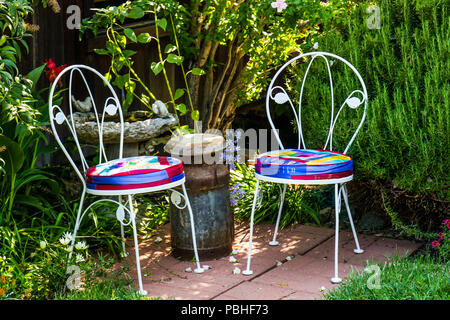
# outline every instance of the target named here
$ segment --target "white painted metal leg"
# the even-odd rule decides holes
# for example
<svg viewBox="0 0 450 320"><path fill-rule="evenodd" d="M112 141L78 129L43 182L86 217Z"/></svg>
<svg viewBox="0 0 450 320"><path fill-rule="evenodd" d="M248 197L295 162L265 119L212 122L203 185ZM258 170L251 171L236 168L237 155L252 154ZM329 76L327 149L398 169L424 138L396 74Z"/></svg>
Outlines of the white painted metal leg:
<svg viewBox="0 0 450 320"><path fill-rule="evenodd" d="M120 223L121 231L122 247L122 251L123 257L127 257L128 255L128 253L126 251L125 242L124 227L122 223ZM118 198L119 203L123 204L122 203L122 196L119 195Z"/></svg>
<svg viewBox="0 0 450 320"><path fill-rule="evenodd" d="M84 189L82 193L78 210L77 216L73 233L72 238L71 245L71 249L68 256L68 260L70 261L73 252L76 236L78 229L81 223L82 215L82 210L86 194L86 190Z"/></svg>
<svg viewBox="0 0 450 320"><path fill-rule="evenodd" d="M346 185L342 185L342 192L348 215L352 230L355 242L356 248L354 251L355 253L359 254L364 252L364 250L360 248L360 246L357 235L356 231L352 217L349 205L348 198L347 190L345 186Z"/></svg>
<svg viewBox="0 0 450 320"><path fill-rule="evenodd" d="M335 272L334 277L331 278L331 282L334 283L338 283L342 282L342 280L339 276L338 271L338 259L339 237L339 218L340 204L340 200L338 184L335 184L335 220L336 218L335 225L335 251L334 262Z"/></svg>
<svg viewBox="0 0 450 320"><path fill-rule="evenodd" d="M250 268L251 261L252 247L253 228L254 220L254 215L256 206L256 202L258 194L259 188L259 179L257 179L254 197L252 208L250 223L249 245L248 251L247 266L246 270L242 271L243 275L251 275L254 273L253 272Z"/></svg>
<svg viewBox="0 0 450 320"><path fill-rule="evenodd" d="M189 212L191 228L193 245L194 252L196 261L197 267L198 268L194 269L194 273L203 273L204 271L200 264L200 260L198 255L198 251L196 241L195 225L194 220L193 214L189 199L186 190L185 185L183 182L182 187L187 207Z"/></svg>
<svg viewBox="0 0 450 320"><path fill-rule="evenodd" d="M132 225L133 230L134 242L135 246L136 262L137 271L139 287L139 290L142 295L147 295L147 290L146 292L143 288L141 270L140 263L140 259L138 246L137 231L135 220L135 214L133 208L132 196L128 195L129 206L130 212L130 217Z"/></svg>
<svg viewBox="0 0 450 320"><path fill-rule="evenodd" d="M276 224L274 232L273 240L269 242L269 245L273 246L277 246L279 243L276 239L278 229L279 225L280 218L282 210L285 197L285 194L287 186L285 183L283 189L281 196L279 210L276 222Z"/></svg>

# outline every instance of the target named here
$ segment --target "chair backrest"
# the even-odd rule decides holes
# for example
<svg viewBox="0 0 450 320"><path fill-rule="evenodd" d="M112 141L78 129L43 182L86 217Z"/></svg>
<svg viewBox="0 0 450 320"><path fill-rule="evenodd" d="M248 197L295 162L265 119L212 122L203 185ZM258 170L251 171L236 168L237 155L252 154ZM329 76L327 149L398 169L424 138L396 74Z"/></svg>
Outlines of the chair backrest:
<svg viewBox="0 0 450 320"><path fill-rule="evenodd" d="M333 150L333 134L337 120L343 109L346 105L352 109L356 109L363 104L363 111L362 118L346 147L344 151L340 151L346 153L353 142L365 119L368 100L367 90L364 82L361 76L353 65L343 58L331 53L323 52L308 52L295 57L286 62L275 74L268 88L266 99L266 110L269 122L275 133L275 136L281 148L285 149L280 139L279 134L272 120L270 110L272 101L278 104L284 104L288 102L294 114L298 131L298 149L307 149L304 139L304 133L302 130L302 101L304 94L304 89L308 74L314 61L318 58L324 59L327 69L331 98L331 112L329 128L327 139L323 148L325 150ZM361 86L350 92L336 113L333 80L331 69L331 65L338 61L344 63L346 67L350 68L356 76ZM299 98L298 109L296 109L287 91L282 86L275 84L282 78L278 79L284 70L298 61L301 63L303 58L310 60L301 64L306 66L306 70L303 77L299 94Z"/></svg>
<svg viewBox="0 0 450 320"><path fill-rule="evenodd" d="M83 153L76 129L73 115L74 109L72 98L72 87L74 84L74 73L79 75L86 88L92 103L92 111L95 115L96 128L98 131L99 149L99 164L108 161L103 142L103 127L105 119L105 114L112 116L118 113L120 124L119 158L122 158L123 152L123 144L124 124L121 104L116 93L111 85L103 75L96 70L88 66L82 65L73 65L67 67L58 75L54 81L49 94L49 112L50 124L56 140L83 183L85 185L84 174L89 166ZM105 99L102 110L98 108L85 74L84 71L91 73L100 78L106 87L110 92L111 96ZM67 115L60 106L53 104L55 91L62 77L69 73L68 98L68 111ZM77 148L81 163L81 170L75 163L71 155L62 142L58 133L58 128L60 131L63 124L65 124L73 138ZM83 85L77 82L78 87Z"/></svg>

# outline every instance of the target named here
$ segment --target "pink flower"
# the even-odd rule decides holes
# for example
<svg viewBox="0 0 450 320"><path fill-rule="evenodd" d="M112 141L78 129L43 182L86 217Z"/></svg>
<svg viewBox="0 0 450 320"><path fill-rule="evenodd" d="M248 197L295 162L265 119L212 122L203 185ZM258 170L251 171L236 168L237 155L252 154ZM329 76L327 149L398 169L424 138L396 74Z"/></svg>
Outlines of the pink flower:
<svg viewBox="0 0 450 320"><path fill-rule="evenodd" d="M286 5L285 0L276 0L276 1L271 3L271 5L272 7L277 9L277 12L281 12L283 10L287 8L287 3Z"/></svg>
<svg viewBox="0 0 450 320"><path fill-rule="evenodd" d="M432 244L433 247L437 247L439 244L439 242L437 241L433 241Z"/></svg>
<svg viewBox="0 0 450 320"><path fill-rule="evenodd" d="M440 238L439 240L443 240L444 236L442 232L440 232L437 234L441 237Z"/></svg>

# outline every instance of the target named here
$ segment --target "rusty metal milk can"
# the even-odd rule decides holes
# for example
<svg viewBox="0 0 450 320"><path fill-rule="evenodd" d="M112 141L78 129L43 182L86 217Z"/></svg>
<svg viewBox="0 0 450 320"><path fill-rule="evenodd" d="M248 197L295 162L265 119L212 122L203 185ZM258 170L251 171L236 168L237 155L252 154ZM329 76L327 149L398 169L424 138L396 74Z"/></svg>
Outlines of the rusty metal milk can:
<svg viewBox="0 0 450 320"><path fill-rule="evenodd" d="M197 240L198 253L201 259L213 259L225 256L232 251L232 244L234 237L234 216L230 207L229 184L229 169L219 161L219 154L224 150L224 138L220 135L206 134L189 134L172 138L165 147L165 151L182 160L186 179L186 187L193 213ZM188 208L179 209L171 202L170 207L171 239L172 253L176 258L190 260L194 255Z"/></svg>

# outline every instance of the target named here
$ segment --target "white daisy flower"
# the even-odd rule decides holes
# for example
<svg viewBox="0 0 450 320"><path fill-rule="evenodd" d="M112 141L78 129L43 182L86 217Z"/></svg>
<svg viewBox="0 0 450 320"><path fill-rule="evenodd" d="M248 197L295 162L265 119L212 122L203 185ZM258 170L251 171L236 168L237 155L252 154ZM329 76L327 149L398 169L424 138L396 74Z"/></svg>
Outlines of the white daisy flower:
<svg viewBox="0 0 450 320"><path fill-rule="evenodd" d="M79 241L81 242L77 242L75 245L75 249L80 250L84 250L88 249L88 246L85 241Z"/></svg>
<svg viewBox="0 0 450 320"><path fill-rule="evenodd" d="M76 262L79 263L85 261L84 257L83 255L78 253L77 255L76 253Z"/></svg>

